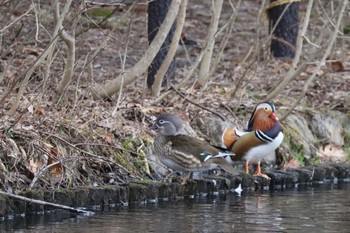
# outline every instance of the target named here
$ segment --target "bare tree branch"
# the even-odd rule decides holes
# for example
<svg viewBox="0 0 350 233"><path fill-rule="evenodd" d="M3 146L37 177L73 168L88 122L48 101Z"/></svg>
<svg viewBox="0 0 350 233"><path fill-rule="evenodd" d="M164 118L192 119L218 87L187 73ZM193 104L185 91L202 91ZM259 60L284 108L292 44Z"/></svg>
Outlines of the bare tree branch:
<svg viewBox="0 0 350 233"><path fill-rule="evenodd" d="M187 0L182 0L180 7L176 25L176 29L169 48L168 53L163 62L156 75L155 74L155 79L153 84L152 87L152 92L153 96L159 96L162 82L165 75L175 55L177 47L178 46L182 31L186 15Z"/></svg>
<svg viewBox="0 0 350 233"><path fill-rule="evenodd" d="M241 4L241 0L239 0L236 7L235 8L230 0L230 2L233 12L230 17L226 24L217 32L219 33L226 28L227 28L226 33L225 33L219 48L219 51L216 56L212 66L210 69L209 76L210 77L213 75L217 68L220 63L222 57L227 44L231 36L231 35L233 28L234 23L238 15L237 13L237 9L239 8Z"/></svg>
<svg viewBox="0 0 350 233"><path fill-rule="evenodd" d="M215 36L218 29L218 25L220 18L223 2L223 0L212 0L213 14L208 32L206 43L206 45L204 49L205 51L201 64L199 72L199 77L197 81L200 87L205 88L206 88L208 81L211 62L213 50L215 42Z"/></svg>
<svg viewBox="0 0 350 233"><path fill-rule="evenodd" d="M27 202L33 203L34 204L50 206L60 209L66 210L77 213L92 214L92 212L79 209L68 206L52 203L40 200L33 199L18 195L7 193L3 191L0 190L0 194L13 198Z"/></svg>
<svg viewBox="0 0 350 233"><path fill-rule="evenodd" d="M166 17L156 36L143 56L137 64L128 70L126 71L124 81L122 85L122 80L120 76L108 82L103 86L96 88L92 88L93 94L95 98L104 98L109 97L119 91L122 86L125 86L133 82L140 76L144 73L156 55L164 41L171 28L176 17L178 13L181 0L173 0L170 6Z"/></svg>
<svg viewBox="0 0 350 233"><path fill-rule="evenodd" d="M63 29L62 23L66 12L68 12L72 2L72 0L67 0L67 2L65 6L63 12L64 12L60 17L59 9L59 5L58 1L55 1L54 8L54 17L59 29L60 29L59 34L60 38L66 43L67 47L67 57L64 69L64 71L62 79L58 88L58 93L62 94L62 93L71 81L73 75L75 59L75 41L74 37L70 36L65 30L61 30Z"/></svg>

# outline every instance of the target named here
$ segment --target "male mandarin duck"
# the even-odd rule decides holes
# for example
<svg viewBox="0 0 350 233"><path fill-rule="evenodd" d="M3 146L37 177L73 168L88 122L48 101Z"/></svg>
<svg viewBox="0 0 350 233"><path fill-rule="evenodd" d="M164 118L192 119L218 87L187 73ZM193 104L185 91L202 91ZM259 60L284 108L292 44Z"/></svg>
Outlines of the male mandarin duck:
<svg viewBox="0 0 350 233"><path fill-rule="evenodd" d="M172 114L162 114L157 118L153 128L158 128L158 134L154 141L154 151L164 165L174 170L183 172L182 180L183 179L182 184L185 184L189 178L192 172L198 172L210 170L219 167L232 174L237 174L237 172L224 157L233 154L231 153L227 154L212 146L207 142L191 136L179 133L183 126L183 121L179 116Z"/></svg>
<svg viewBox="0 0 350 233"><path fill-rule="evenodd" d="M278 148L282 142L284 137L282 130L282 126L277 117L274 104L268 102L264 102L258 104L255 108L249 121L248 124L247 132L238 136L234 130L232 131L226 130L228 135L232 136L227 138L234 140L231 150L235 155L227 157L227 160L232 163L238 160L246 160L245 168L245 172L249 174L248 164L252 162L259 164L255 175L271 179L265 174L261 173L260 161ZM229 144L229 140L224 144Z"/></svg>

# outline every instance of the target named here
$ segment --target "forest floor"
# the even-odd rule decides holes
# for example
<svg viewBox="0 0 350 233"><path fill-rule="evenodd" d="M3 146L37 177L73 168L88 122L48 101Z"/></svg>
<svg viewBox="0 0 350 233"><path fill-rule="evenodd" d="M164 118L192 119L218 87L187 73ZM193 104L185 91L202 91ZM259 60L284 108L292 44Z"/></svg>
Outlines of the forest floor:
<svg viewBox="0 0 350 233"><path fill-rule="evenodd" d="M49 79L45 79L45 63L38 66L30 78L15 114L8 114L17 97L22 75L32 66L48 45L54 26L49 4L43 2L36 10L38 17L38 24L33 10L2 32L0 56L0 89L2 100L0 114L0 171L0 189L5 190L21 190L29 188L51 188L87 185L118 184L147 178L148 168L145 156L155 134L147 129L160 112L173 112L185 114L194 128L198 128L197 120L212 116L212 113L191 103L173 91L167 96L155 102L156 97L151 96L146 87L146 74L139 77L137 81L123 89L118 102L118 94L107 100L93 100L90 90L91 86L97 86L119 76L122 71L121 57L127 49L126 69L132 67L144 53L148 46L147 35L147 11L143 8L127 11L126 7L115 12L102 27L96 27L92 22L99 22L103 17L94 15L82 16L77 24L76 43L76 64L74 72L74 80L62 96L58 95L56 91L63 73L66 47L60 40L52 61ZM268 17L263 13L261 20L257 20L260 8L260 0L243 1L237 11L237 17L222 60L211 77L207 90L194 89L197 73L191 79L180 91L191 101L220 113L239 128L244 128L252 110L286 74L291 67L291 60L274 59L269 52L268 29ZM350 40L345 37L337 40L331 59L338 60L344 69L337 69L328 64L323 66L318 77L311 83L304 98L295 110L300 112L311 109L322 111L336 110L344 112L349 116L350 100ZM210 1L189 1L184 30L186 37L197 41L203 46L210 21L211 7ZM293 104L300 95L322 54L311 64L274 99L278 114L283 115ZM29 9L26 1L0 8L0 31ZM319 42L318 37L328 37L333 28L329 25L325 28L322 14L311 19L308 37L310 41ZM177 56L176 82L180 83L199 52L195 50L190 53L189 59L184 55ZM105 46L92 62L93 78L89 78L86 64L87 58L109 37ZM220 27L228 20L233 11L228 0L224 3ZM311 44L306 44L302 56L302 60L316 52ZM214 57L218 54L218 49L223 33L217 35ZM77 11L78 5L73 5L69 18ZM302 2L300 16L304 16L305 6Z"/></svg>

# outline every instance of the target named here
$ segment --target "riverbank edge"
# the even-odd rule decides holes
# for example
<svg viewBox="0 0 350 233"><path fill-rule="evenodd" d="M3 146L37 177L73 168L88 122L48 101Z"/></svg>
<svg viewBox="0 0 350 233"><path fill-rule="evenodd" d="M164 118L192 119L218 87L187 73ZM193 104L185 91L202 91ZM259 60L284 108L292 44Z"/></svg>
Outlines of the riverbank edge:
<svg viewBox="0 0 350 233"><path fill-rule="evenodd" d="M151 181L141 181L120 185L109 185L97 187L79 187L54 190L34 190L24 191L18 194L25 197L73 207L104 206L108 205L119 206L125 206L129 204L140 203L154 203L160 201L176 200L186 197L205 196L216 195L220 193L232 192L241 185L242 190L270 190L294 188L299 184L308 185L330 182L350 182L350 164L331 164L333 165L313 166L304 167L297 169L288 169L284 171L280 170L268 174L271 180L244 174L236 176L210 176L202 180L192 181L183 186L178 183L171 183ZM0 195L0 217L3 218L10 215L19 214L27 214L53 210L52 207L34 204L10 198L4 195Z"/></svg>

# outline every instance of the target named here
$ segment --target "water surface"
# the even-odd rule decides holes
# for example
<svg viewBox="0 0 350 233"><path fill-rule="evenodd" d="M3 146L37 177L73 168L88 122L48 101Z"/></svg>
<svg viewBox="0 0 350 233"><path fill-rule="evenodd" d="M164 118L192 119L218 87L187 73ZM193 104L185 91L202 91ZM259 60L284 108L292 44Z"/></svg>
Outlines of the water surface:
<svg viewBox="0 0 350 233"><path fill-rule="evenodd" d="M161 202L144 206L134 205L121 209L114 209L107 211L101 211L92 216L81 216L73 217L69 215L55 214L40 216L21 217L0 222L0 232L14 231L19 232L84 232L118 232L122 233L151 232L350 232L350 184L336 184L332 185L321 185L317 187L300 187L294 190L262 191L243 193L239 196L231 193L213 198L186 199L173 202Z"/></svg>

